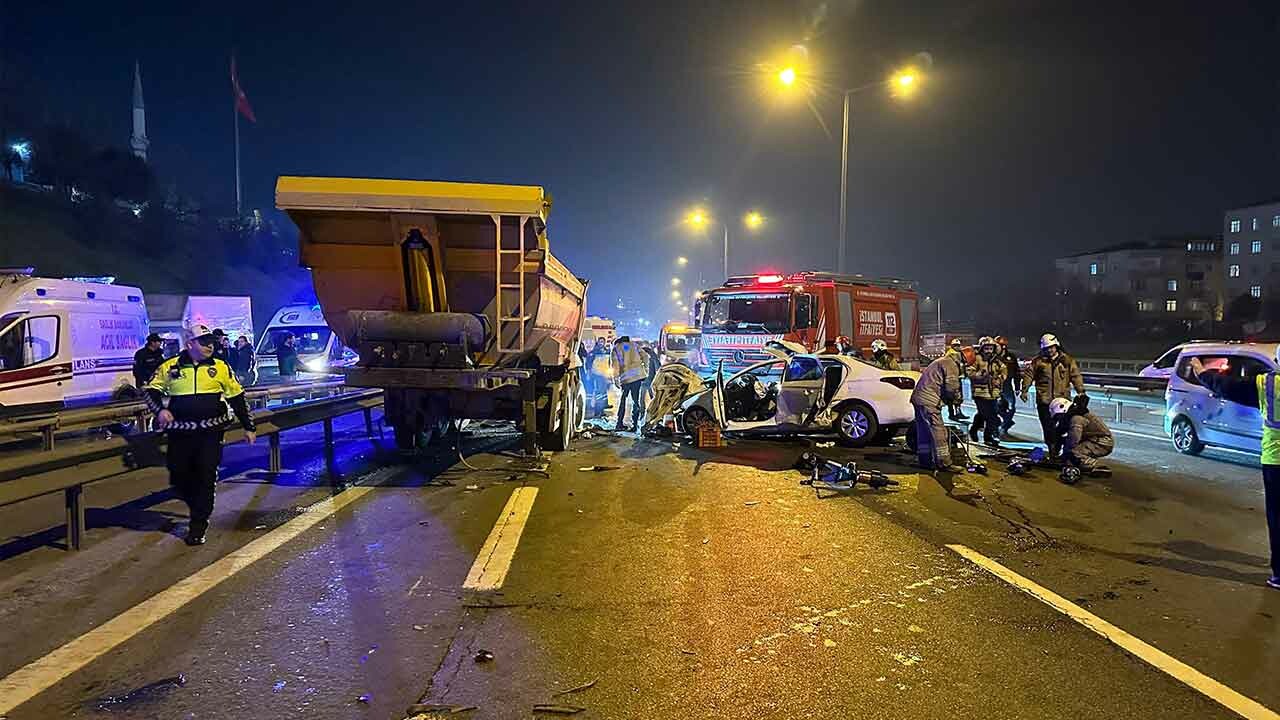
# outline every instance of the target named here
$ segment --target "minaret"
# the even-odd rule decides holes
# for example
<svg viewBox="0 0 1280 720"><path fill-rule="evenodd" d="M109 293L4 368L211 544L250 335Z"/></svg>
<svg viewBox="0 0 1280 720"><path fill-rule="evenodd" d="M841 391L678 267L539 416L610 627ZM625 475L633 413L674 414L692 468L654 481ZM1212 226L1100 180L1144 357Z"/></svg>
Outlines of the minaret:
<svg viewBox="0 0 1280 720"><path fill-rule="evenodd" d="M130 140L130 145L135 156L146 162L149 142L146 136L146 125L144 101L140 73L140 67L136 61L132 105L132 115L133 131Z"/></svg>

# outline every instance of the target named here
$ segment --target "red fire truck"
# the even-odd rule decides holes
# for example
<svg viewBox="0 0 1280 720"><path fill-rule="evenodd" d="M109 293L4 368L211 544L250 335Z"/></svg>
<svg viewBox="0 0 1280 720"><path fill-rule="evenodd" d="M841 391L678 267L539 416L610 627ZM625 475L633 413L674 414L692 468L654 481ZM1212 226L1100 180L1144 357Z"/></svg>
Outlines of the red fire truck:
<svg viewBox="0 0 1280 720"><path fill-rule="evenodd" d="M919 364L917 294L914 281L821 272L800 272L788 275L770 274L730 277L722 287L700 292L694 310L701 329L702 358L707 367L715 368L722 359L726 369L738 369L772 358L761 349L770 340L788 340L803 344L809 352L833 351L836 337L846 335L869 357L871 341L882 339L905 366Z"/></svg>

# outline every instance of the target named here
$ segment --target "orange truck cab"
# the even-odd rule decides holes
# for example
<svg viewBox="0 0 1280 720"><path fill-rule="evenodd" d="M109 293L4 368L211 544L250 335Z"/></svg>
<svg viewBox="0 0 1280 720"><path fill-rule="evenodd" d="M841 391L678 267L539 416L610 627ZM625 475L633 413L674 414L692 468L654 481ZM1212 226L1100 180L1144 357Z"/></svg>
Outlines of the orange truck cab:
<svg viewBox="0 0 1280 720"><path fill-rule="evenodd" d="M858 275L806 271L788 275L768 274L730 277L723 286L698 293L694 312L699 324L702 364L713 369L722 361L726 369L735 370L769 359L763 348L767 342L783 340L799 343L809 352L835 352L835 339L841 335L851 338L855 347L869 356L871 342L881 338L905 368L919 364L918 329L918 296L914 282L891 278L870 278Z"/></svg>

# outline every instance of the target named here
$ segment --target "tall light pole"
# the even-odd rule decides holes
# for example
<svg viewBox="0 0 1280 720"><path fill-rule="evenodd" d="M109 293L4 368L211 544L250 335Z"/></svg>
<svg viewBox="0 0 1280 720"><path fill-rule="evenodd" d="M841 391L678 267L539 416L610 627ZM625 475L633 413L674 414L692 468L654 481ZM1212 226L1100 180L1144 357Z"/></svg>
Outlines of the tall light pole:
<svg viewBox="0 0 1280 720"><path fill-rule="evenodd" d="M685 214L685 223L695 230L702 231L714 222L706 209L696 206ZM765 222L764 214L754 210L744 214L743 223L748 230L755 231L761 228ZM729 268L728 264L729 252L729 236L728 223L721 221L723 237L722 254L723 272L726 280L729 276Z"/></svg>
<svg viewBox="0 0 1280 720"><path fill-rule="evenodd" d="M850 142L851 96L865 90L888 87L895 98L906 99L914 95L921 83L922 73L915 65L899 69L888 79L856 87L845 89L843 93L843 126L841 150L839 221L838 272L845 273L846 264L849 147ZM794 87L801 73L793 66L787 66L776 74L778 84L786 90ZM932 62L927 53L919 55L927 62Z"/></svg>

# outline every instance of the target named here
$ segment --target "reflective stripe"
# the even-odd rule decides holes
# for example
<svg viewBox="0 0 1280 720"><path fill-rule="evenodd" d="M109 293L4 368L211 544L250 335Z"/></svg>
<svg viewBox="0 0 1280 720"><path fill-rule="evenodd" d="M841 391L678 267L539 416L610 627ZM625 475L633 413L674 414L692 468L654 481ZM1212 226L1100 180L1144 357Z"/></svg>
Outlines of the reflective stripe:
<svg viewBox="0 0 1280 720"><path fill-rule="evenodd" d="M1259 376L1259 382L1260 408L1263 412L1264 425L1267 429L1280 431L1280 416L1277 416L1277 410L1275 401L1277 380L1280 376L1273 372Z"/></svg>

